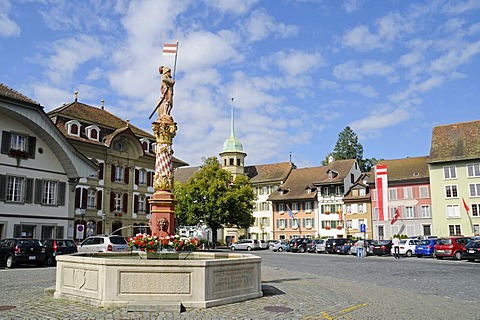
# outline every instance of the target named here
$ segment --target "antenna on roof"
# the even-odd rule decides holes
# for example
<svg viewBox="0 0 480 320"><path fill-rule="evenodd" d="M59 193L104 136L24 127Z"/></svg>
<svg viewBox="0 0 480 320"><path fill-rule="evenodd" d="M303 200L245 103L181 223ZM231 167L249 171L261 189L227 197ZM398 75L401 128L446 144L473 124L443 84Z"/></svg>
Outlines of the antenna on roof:
<svg viewBox="0 0 480 320"><path fill-rule="evenodd" d="M75 102L77 102L78 96L78 91L74 91L75 98Z"/></svg>
<svg viewBox="0 0 480 320"><path fill-rule="evenodd" d="M101 110L104 110L104 104L105 100L103 98L101 101Z"/></svg>
<svg viewBox="0 0 480 320"><path fill-rule="evenodd" d="M289 162L292 163L292 153L290 150L289 155Z"/></svg>

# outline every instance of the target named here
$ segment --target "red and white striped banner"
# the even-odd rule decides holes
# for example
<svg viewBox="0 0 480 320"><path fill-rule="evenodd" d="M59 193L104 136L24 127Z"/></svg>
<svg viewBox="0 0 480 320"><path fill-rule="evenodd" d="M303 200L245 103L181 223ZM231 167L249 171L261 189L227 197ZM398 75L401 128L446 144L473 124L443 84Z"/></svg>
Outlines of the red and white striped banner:
<svg viewBox="0 0 480 320"><path fill-rule="evenodd" d="M177 45L176 43L174 44L164 44L163 49L163 54L166 55L176 55L177 53Z"/></svg>
<svg viewBox="0 0 480 320"><path fill-rule="evenodd" d="M388 187L387 166L385 165L377 165L375 168L375 181L377 193L378 221L384 221L386 216L385 212L388 212Z"/></svg>

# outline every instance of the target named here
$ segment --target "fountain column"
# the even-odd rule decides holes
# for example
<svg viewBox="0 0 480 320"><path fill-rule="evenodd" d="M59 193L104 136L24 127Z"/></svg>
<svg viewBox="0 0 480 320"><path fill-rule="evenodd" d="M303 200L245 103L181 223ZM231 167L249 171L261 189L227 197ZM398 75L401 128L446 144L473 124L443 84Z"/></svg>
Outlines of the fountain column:
<svg viewBox="0 0 480 320"><path fill-rule="evenodd" d="M172 191L174 184L172 154L173 156L172 142L177 130L177 125L169 114L163 114L152 123L152 127L156 140L155 155L156 153L155 172L153 186L155 190L153 196L150 200L152 216L150 220L150 227L153 234L160 236L173 235L175 232L175 206L176 202Z"/></svg>

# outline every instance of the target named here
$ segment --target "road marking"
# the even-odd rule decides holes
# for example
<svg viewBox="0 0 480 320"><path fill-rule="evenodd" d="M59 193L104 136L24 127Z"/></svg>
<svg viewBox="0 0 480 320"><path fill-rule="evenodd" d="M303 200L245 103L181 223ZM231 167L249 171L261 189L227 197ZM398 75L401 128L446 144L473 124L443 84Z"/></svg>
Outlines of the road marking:
<svg viewBox="0 0 480 320"><path fill-rule="evenodd" d="M361 304L354 305L344 309L332 312L334 313L341 314L337 316L328 314L326 311L322 311L320 315L317 315L305 316L300 319L304 320L319 319L327 320L342 319L346 316L344 315L360 308L364 307L368 305L368 303L359 303Z"/></svg>

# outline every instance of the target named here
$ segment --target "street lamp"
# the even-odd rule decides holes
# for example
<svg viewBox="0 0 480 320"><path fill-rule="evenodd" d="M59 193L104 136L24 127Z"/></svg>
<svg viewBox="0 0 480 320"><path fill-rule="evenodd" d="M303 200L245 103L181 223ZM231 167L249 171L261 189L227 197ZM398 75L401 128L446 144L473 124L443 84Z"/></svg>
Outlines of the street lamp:
<svg viewBox="0 0 480 320"><path fill-rule="evenodd" d="M102 216L101 214L102 222L102 235L105 235L105 228L106 216L105 212L102 211Z"/></svg>

